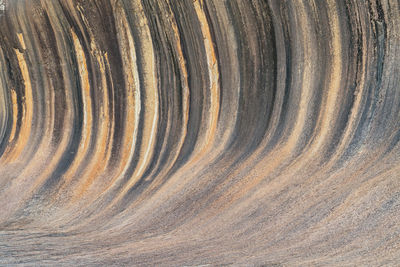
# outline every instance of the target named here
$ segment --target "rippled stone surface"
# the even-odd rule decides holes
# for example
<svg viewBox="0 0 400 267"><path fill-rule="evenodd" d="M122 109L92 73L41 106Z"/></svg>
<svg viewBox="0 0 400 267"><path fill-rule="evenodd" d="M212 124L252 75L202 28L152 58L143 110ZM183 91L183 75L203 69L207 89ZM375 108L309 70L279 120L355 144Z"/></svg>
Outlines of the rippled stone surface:
<svg viewBox="0 0 400 267"><path fill-rule="evenodd" d="M323 265L397 265L400 257L400 9L398 0L321 1L179 0L164 1L150 0L2 0L0 8L0 264L47 265L147 265L151 266L250 265L318 266Z"/></svg>

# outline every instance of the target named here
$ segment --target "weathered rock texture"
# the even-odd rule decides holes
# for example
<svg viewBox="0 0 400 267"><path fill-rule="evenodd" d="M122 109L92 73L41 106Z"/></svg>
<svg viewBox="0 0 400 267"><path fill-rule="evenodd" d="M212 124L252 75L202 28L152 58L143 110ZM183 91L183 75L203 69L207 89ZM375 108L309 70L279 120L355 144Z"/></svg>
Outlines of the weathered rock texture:
<svg viewBox="0 0 400 267"><path fill-rule="evenodd" d="M398 0L286 0L170 0L8 0L0 13L0 264L48 265L136 265L169 266L210 264L257 265L397 265L400 257L400 9Z"/></svg>

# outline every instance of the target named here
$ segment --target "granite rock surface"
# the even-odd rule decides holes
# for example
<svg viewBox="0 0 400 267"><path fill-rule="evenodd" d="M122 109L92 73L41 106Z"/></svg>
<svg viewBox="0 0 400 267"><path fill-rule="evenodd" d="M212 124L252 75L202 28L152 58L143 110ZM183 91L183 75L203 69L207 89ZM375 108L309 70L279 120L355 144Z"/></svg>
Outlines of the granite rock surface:
<svg viewBox="0 0 400 267"><path fill-rule="evenodd" d="M399 266L400 262L400 5L398 0L120 0L1 0L0 21L0 265L105 266L222 266Z"/></svg>

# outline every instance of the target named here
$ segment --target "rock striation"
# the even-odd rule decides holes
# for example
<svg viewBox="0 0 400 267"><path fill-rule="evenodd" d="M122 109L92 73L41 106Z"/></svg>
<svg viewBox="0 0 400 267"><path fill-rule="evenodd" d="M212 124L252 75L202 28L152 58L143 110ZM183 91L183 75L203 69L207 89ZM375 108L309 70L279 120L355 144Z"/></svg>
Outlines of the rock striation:
<svg viewBox="0 0 400 267"><path fill-rule="evenodd" d="M400 3L396 0L250 0L11 0L1 1L0 20L0 265L90 265L188 266L225 265L252 266L397 265L400 257Z"/></svg>

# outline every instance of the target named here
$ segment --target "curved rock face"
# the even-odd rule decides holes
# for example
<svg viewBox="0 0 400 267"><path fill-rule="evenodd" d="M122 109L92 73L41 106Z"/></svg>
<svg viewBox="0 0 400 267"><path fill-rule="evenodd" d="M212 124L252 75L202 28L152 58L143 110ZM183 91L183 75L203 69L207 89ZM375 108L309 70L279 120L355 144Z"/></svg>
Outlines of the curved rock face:
<svg viewBox="0 0 400 267"><path fill-rule="evenodd" d="M341 1L305 1L185 0L167 1L145 0L12 0L2 0L0 24L0 264L51 265L230 265L329 265L398 264L400 253L400 8L397 0Z"/></svg>

